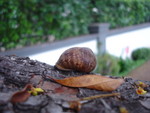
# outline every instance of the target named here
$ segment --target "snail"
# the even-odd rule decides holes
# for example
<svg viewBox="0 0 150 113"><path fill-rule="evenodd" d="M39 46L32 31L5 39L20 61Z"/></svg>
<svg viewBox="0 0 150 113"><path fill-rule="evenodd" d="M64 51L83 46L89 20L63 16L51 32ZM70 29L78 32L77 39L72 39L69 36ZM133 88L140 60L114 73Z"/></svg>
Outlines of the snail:
<svg viewBox="0 0 150 113"><path fill-rule="evenodd" d="M71 48L63 52L58 60L55 65L55 67L61 70L68 71L72 70L82 72L88 73L94 70L96 66L96 58L94 54L91 49L84 47L74 47L72 48Z"/></svg>

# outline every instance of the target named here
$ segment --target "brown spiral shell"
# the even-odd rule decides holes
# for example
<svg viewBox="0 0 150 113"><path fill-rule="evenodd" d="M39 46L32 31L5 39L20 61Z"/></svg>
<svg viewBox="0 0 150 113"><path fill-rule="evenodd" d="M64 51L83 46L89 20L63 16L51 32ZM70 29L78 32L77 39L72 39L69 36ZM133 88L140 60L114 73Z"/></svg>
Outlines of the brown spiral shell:
<svg viewBox="0 0 150 113"><path fill-rule="evenodd" d="M82 72L88 72L86 73L93 71L95 69L96 65L96 58L94 54L91 49L84 47L73 47L75 48L71 48L63 52L62 54L55 65L58 69L63 70L72 70Z"/></svg>

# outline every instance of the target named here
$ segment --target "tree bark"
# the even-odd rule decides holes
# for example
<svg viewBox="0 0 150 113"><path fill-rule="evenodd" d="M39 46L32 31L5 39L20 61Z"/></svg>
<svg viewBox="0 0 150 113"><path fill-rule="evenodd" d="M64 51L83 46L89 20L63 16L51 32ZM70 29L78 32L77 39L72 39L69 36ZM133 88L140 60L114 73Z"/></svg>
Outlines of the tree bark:
<svg viewBox="0 0 150 113"><path fill-rule="evenodd" d="M52 81L50 77L59 79L71 76L81 76L85 74L85 73L76 72L72 71L68 72L64 72L57 69L53 66L37 61L31 60L27 57L9 56L0 56L0 113L57 113L126 113L125 110L129 112L128 113L150 113L150 81L141 81L148 86L143 89L147 91L146 95L140 95L136 93L136 86L137 80L130 78L125 78L125 83L122 84L118 89L114 91L108 93L120 93L120 96L109 97L103 98L92 99L89 101L83 102L75 101L81 98L86 97L103 94L107 94L108 92L94 90L83 88L72 88L61 85ZM17 92L22 91L24 87L29 84L32 84L34 88L39 87L44 90L44 93L39 94L35 96L31 95L26 101L18 102L15 103L11 101L12 96ZM75 104L75 107L72 107L72 104ZM120 110L124 110L124 112L122 111Z"/></svg>

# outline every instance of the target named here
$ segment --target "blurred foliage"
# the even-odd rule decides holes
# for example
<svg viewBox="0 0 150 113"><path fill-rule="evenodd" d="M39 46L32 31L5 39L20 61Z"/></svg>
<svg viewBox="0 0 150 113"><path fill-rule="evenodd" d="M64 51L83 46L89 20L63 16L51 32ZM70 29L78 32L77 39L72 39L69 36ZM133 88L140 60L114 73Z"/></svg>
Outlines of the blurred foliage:
<svg viewBox="0 0 150 113"><path fill-rule="evenodd" d="M88 25L94 22L108 22L111 24L111 28L115 28L142 23L150 21L150 0L111 0L113 1L107 0L52 0L0 0L0 46L7 49L15 47L19 44L25 45L29 40L32 44L40 40L33 37L32 39L32 35L38 35L42 41L47 41L41 36L50 34L55 36L57 40L72 36L76 36L76 35L88 33L87 29ZM30 37L27 35L31 35Z"/></svg>
<svg viewBox="0 0 150 113"><path fill-rule="evenodd" d="M140 59L135 61L131 59L127 58L128 59L124 59L120 58L119 63L120 68L119 73L118 75L121 76L127 76L129 72L130 72L139 66L140 66L146 62L146 60L144 60Z"/></svg>
<svg viewBox="0 0 150 113"><path fill-rule="evenodd" d="M111 55L107 54L102 54L104 55L98 55L97 58L97 67L95 71L95 72L100 73L103 75L117 75L119 72L120 68L119 63L119 59Z"/></svg>
<svg viewBox="0 0 150 113"><path fill-rule="evenodd" d="M132 59L130 58L128 58L124 59L115 57L109 54L106 54L97 56L97 67L95 71L97 73L101 73L103 75L113 75L118 76L116 75L121 76L127 76L129 72L130 72L139 66L140 66L146 62L148 60L150 60L150 48L139 48L135 50L134 50L131 55Z"/></svg>
<svg viewBox="0 0 150 113"><path fill-rule="evenodd" d="M150 0L110 0L98 0L96 1L95 2L95 7L99 8L98 9L98 13L95 14L95 16L94 21L101 22L109 22L111 24L111 28L121 27L126 26L137 24L145 22L149 22L150 20Z"/></svg>
<svg viewBox="0 0 150 113"><path fill-rule="evenodd" d="M135 50L134 50L131 55L131 56L134 61L141 60L149 60L150 58L150 48L140 48Z"/></svg>

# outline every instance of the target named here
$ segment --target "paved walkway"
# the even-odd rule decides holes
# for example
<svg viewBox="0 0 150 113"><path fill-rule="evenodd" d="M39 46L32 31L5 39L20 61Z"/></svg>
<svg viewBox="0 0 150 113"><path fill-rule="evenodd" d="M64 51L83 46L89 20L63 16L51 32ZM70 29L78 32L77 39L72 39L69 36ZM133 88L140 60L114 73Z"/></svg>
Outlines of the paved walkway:
<svg viewBox="0 0 150 113"><path fill-rule="evenodd" d="M143 80L150 81L150 60L148 61L141 66L135 69L129 73L129 77L130 75L131 77L139 80Z"/></svg>

